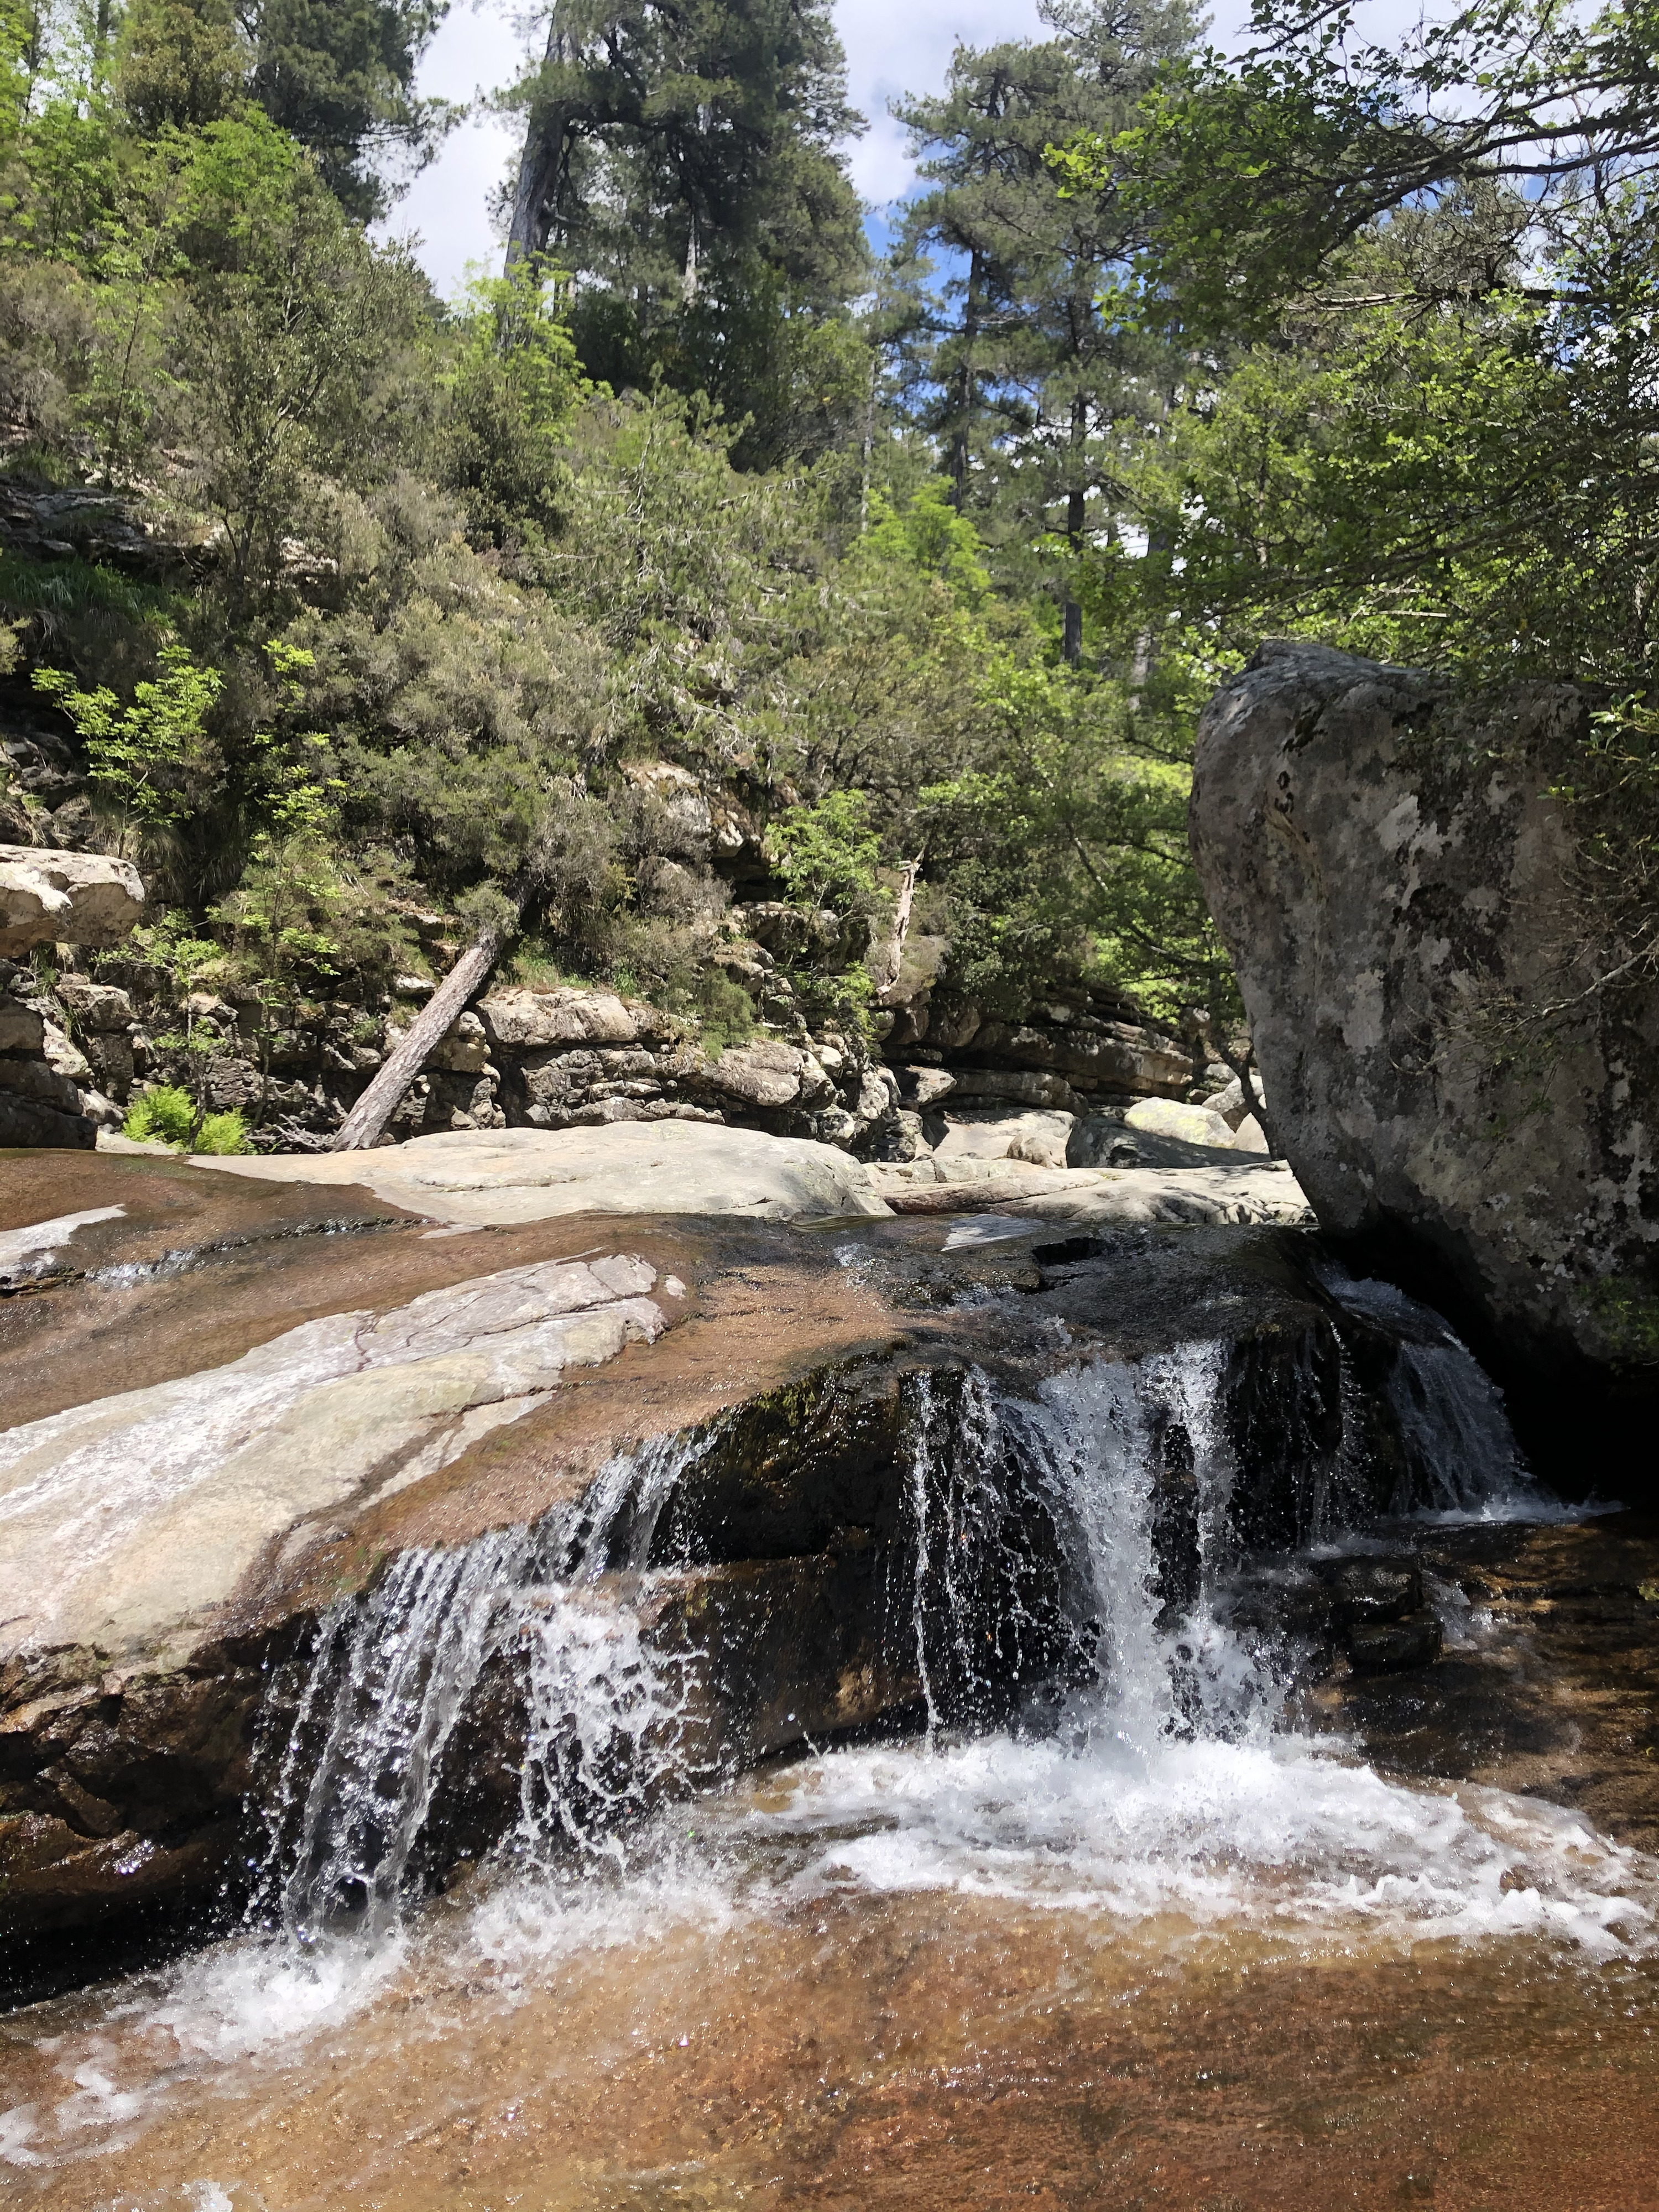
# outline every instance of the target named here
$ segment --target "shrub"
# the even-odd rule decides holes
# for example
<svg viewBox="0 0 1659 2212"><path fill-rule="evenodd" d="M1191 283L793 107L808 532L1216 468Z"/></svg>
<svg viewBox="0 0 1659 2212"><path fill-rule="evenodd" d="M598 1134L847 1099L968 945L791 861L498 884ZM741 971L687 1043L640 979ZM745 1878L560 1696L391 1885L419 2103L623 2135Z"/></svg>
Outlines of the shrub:
<svg viewBox="0 0 1659 2212"><path fill-rule="evenodd" d="M252 1150L243 1115L237 1109L229 1109L205 1115L197 1134L193 1148L198 1153L214 1155L240 1154Z"/></svg>
<svg viewBox="0 0 1659 2212"><path fill-rule="evenodd" d="M252 1149L244 1117L239 1110L232 1109L204 1115L198 1127L197 1111L188 1094L181 1087L162 1085L145 1093L133 1102L124 1123L124 1133L131 1140L163 1142L204 1154L222 1155L246 1153Z"/></svg>
<svg viewBox="0 0 1659 2212"><path fill-rule="evenodd" d="M756 1024L753 1003L741 987L714 969L705 976L699 999L702 1048L710 1059L718 1059L728 1045L740 1044L754 1034Z"/></svg>
<svg viewBox="0 0 1659 2212"><path fill-rule="evenodd" d="M162 1085L144 1093L133 1103L124 1122L124 1134L137 1141L163 1141L180 1147L187 1144L196 1121L195 1108L186 1091L176 1086Z"/></svg>

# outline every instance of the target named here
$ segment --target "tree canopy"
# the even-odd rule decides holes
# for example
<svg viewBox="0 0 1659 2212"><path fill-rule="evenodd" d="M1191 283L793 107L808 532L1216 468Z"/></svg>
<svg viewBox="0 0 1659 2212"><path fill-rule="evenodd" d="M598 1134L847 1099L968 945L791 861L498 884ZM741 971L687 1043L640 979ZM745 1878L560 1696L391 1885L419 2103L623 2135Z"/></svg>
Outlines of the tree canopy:
<svg viewBox="0 0 1659 2212"><path fill-rule="evenodd" d="M1647 16L1478 7L1385 50L1345 15L1267 3L1242 58L1200 50L1182 0L1051 0L1038 38L957 52L943 92L901 102L922 181L876 260L847 175L842 58L823 0L714 0L690 10L558 0L542 62L510 95L527 134L503 207L507 265L442 303L408 255L365 228L446 119L412 89L436 5L143 0L106 11L0 5L1 706L51 723L83 765L87 811L58 828L32 790L0 787L16 834L92 836L139 854L167 914L156 945L296 1005L430 959L425 946L523 904L523 971L609 979L734 1024L726 913L733 890L835 915L848 947L913 884L916 927L951 940L950 988L1006 1014L1077 987L1225 1042L1242 1012L1186 852L1185 814L1196 712L1267 633L1291 630L1487 684L1516 674L1583 675L1603 685L1608 719L1570 781L1607 884L1646 884L1653 855L1656 284ZM800 984L828 1021L867 1024L871 980L850 952ZM690 787L739 858L713 872ZM1609 941L1638 927L1610 892L1595 909Z"/></svg>

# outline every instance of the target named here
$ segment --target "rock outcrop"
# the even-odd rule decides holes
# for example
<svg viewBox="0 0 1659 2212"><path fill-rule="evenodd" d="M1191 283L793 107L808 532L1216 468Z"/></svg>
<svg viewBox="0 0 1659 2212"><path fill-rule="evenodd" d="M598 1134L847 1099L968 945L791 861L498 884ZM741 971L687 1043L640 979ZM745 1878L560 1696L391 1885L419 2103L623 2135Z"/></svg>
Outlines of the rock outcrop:
<svg viewBox="0 0 1659 2212"><path fill-rule="evenodd" d="M443 1666L441 1618L399 1613L422 1589L521 1591L522 1625L454 1687L468 1714L449 1743L417 1862L429 1875L487 1846L517 1819L535 1610L570 1546L605 1540L572 1603L638 1620L641 1653L681 1683L677 1738L714 1775L822 1735L913 1715L921 1695L914 1499L921 1452L945 1513L969 1480L968 1404L984 1378L1027 1397L1060 1362L1142 1359L1221 1330L1242 1462L1261 1474L1238 1507L1251 1540L1287 1541L1322 1494L1344 1422L1332 1307L1303 1267L1302 1239L1270 1228L1095 1231L1002 1224L985 1240L939 1221L850 1217L826 1237L760 1218L521 1215L509 1191L472 1190L488 1226L455 1225L453 1188L407 1211L360 1187L215 1173L165 1157L19 1155L0 1188L0 1267L15 1295L0 1303L0 1927L17 1972L33 1938L235 1892L251 1856L245 1804L274 1788L268 1761L307 1708L309 1673L358 1648L380 1667L402 1647ZM1070 1647L1048 1509L1011 1466L984 1549L964 1518L944 1609L927 1626L929 1695L948 1698L970 1606L975 1697L1053 1675ZM532 1146L665 1136L746 1140L696 1127L522 1135ZM1191 1448L1171 1443L1170 1527L1190 1493ZM351 1157L356 1167L420 1158L431 1142Z"/></svg>
<svg viewBox="0 0 1659 2212"><path fill-rule="evenodd" d="M550 1133L531 1129L429 1136L362 1153L225 1158L199 1164L264 1180L366 1187L392 1203L454 1224L498 1225L576 1213L735 1216L775 1221L884 1213L865 1165L835 1148L815 1141L672 1120L649 1125L625 1122Z"/></svg>
<svg viewBox="0 0 1659 2212"><path fill-rule="evenodd" d="M143 884L130 864L97 855L0 845L0 1146L89 1148L100 1126L112 1126L121 1118L106 1090L123 1097L131 1079L131 1010L120 991L85 984L88 1025L100 1039L94 1054L85 1054L67 1031L66 1000L47 994L33 969L18 963L37 945L59 944L96 950L117 945L143 916Z"/></svg>
<svg viewBox="0 0 1659 2212"><path fill-rule="evenodd" d="M0 957L16 959L39 945L58 943L103 949L118 944L143 917L143 884L130 863L100 855L16 846L0 846Z"/></svg>
<svg viewBox="0 0 1659 2212"><path fill-rule="evenodd" d="M1277 1130L1322 1225L1452 1316L1509 1389L1522 1428L1553 1445L1560 1479L1617 1492L1646 1486L1605 1422L1609 1407L1624 1407L1644 1447L1659 1384L1659 1172L1654 1155L1659 1084L1659 994L1650 979L1602 984L1611 958L1573 939L1569 891L1575 865L1574 827L1551 789L1572 780L1595 701L1577 686L1537 683L1470 706L1433 678L1309 646L1273 643L1214 698L1200 729L1191 818L1194 854L1218 927L1235 957ZM1588 1425L1601 1438L1591 1466L1583 1450Z"/></svg>

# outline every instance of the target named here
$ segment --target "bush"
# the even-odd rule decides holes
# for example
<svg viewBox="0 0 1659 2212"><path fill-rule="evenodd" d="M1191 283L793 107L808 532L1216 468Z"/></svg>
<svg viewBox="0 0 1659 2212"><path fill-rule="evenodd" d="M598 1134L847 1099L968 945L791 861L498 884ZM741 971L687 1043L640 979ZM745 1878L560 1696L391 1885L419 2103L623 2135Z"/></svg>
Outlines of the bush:
<svg viewBox="0 0 1659 2212"><path fill-rule="evenodd" d="M740 986L713 969L705 977L699 997L702 1045L708 1058L718 1059L729 1045L740 1044L753 1035L757 1025L752 1001Z"/></svg>
<svg viewBox="0 0 1659 2212"><path fill-rule="evenodd" d="M177 1086L163 1085L146 1092L134 1102L124 1122L124 1133L131 1140L162 1142L204 1155L244 1154L252 1149L243 1115L234 1109L205 1115L197 1127L197 1111L185 1091Z"/></svg>
<svg viewBox="0 0 1659 2212"><path fill-rule="evenodd" d="M143 1094L132 1103L123 1125L125 1136L136 1141L161 1141L181 1147L188 1143L196 1119L194 1106L187 1093L178 1086L161 1085Z"/></svg>
<svg viewBox="0 0 1659 2212"><path fill-rule="evenodd" d="M243 1115L235 1109L204 1115L192 1149L199 1154L222 1155L246 1153L252 1150Z"/></svg>

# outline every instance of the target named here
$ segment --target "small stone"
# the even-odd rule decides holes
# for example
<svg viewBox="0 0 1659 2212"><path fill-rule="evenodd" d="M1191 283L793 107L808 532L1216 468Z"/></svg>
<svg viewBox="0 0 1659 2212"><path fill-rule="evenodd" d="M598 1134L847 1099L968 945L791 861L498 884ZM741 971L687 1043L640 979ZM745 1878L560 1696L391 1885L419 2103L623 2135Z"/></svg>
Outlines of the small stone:
<svg viewBox="0 0 1659 2212"><path fill-rule="evenodd" d="M1414 1561L1362 1559L1346 1562L1334 1579L1333 1588L1340 1617L1349 1623L1391 1621L1417 1612L1424 1603L1421 1574Z"/></svg>

